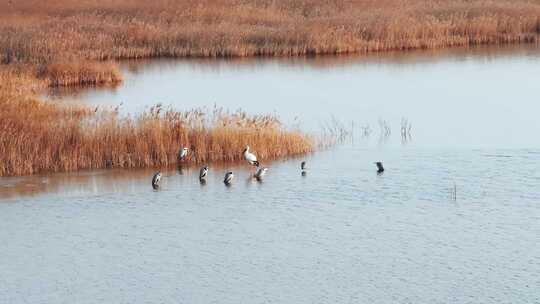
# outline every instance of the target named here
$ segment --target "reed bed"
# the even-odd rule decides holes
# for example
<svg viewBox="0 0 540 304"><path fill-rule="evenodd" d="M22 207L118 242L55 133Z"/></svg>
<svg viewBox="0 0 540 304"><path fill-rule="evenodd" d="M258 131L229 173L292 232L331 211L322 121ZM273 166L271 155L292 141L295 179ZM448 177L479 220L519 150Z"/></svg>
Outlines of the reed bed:
<svg viewBox="0 0 540 304"><path fill-rule="evenodd" d="M105 85L114 85L122 81L122 77L116 65L111 62L100 62L76 61L75 62L55 63L40 66L37 71L37 77L44 80L48 86L56 87L57 86L88 85L98 86Z"/></svg>
<svg viewBox="0 0 540 304"><path fill-rule="evenodd" d="M540 0L303 0L155 0L151 2L140 0L58 0L53 1L27 0L23 1L0 1L0 176L28 174L44 171L58 171L110 167L133 167L168 166L176 162L176 153L180 146L192 147L190 162L238 161L243 146L249 144L262 160L310 152L314 145L311 139L298 131L285 129L274 116L249 116L242 112L234 113L219 110L178 112L157 107L136 117L122 117L116 111L95 109L82 105L71 105L39 101L36 93L48 86L91 85L116 84L122 79L115 62L120 59L163 57L300 56L304 55L358 53L506 43L537 42L540 34Z"/></svg>
<svg viewBox="0 0 540 304"><path fill-rule="evenodd" d="M89 1L69 0L45 1L28 0L24 1L1 1L0 6L0 62L28 62L46 64L56 61L66 62L76 60L102 60L151 57L186 57L249 56L258 55L281 56L421 49L494 43L536 42L540 31L540 1L536 0L350 0L180 0L155 0L150 3L140 0Z"/></svg>
<svg viewBox="0 0 540 304"><path fill-rule="evenodd" d="M166 167L177 164L177 154L180 148L185 146L190 148L189 156L183 163L188 164L215 162L233 162L241 160L243 148L248 144L256 152L261 161L268 161L277 158L308 153L312 150L313 144L311 138L296 130L286 130L275 116L253 116L241 111L229 112L217 108L208 110L198 109L182 112L165 109L158 105L146 112L134 117L123 117L116 111L97 108L93 109L83 105L71 105L39 101L32 97L18 96L17 92L11 91L11 96L0 95L2 110L0 114L0 176L32 174L45 171L49 172L101 168Z"/></svg>

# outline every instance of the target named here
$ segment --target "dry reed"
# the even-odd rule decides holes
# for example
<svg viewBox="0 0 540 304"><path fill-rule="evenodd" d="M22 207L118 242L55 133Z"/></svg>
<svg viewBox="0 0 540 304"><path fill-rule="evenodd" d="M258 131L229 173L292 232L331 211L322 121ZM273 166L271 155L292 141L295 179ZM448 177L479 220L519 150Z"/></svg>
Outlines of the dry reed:
<svg viewBox="0 0 540 304"><path fill-rule="evenodd" d="M150 57L225 56L242 56L265 55L280 56L420 49L493 43L536 42L540 31L540 2L536 0L377 0L196 0L155 0L150 3L142 0L115 0L111 1L67 0L47 1L28 0L24 1L1 1L0 6L0 63L19 62L45 64L78 60L101 60Z"/></svg>
<svg viewBox="0 0 540 304"><path fill-rule="evenodd" d="M114 63L110 62L88 62L74 61L76 62L57 63L53 63L39 67L37 73L37 77L45 80L48 86L60 86L83 85L113 85L121 82L122 78L118 69Z"/></svg>
<svg viewBox="0 0 540 304"><path fill-rule="evenodd" d="M44 171L76 170L84 168L166 166L174 163L177 150L182 144L193 148L191 162L224 161L239 160L241 146L249 143L262 160L308 152L313 145L308 137L296 131L286 131L275 117L255 117L240 113L188 111L178 112L157 107L136 117L124 118L113 111L95 111L85 106L41 102L35 97L37 92L47 86L96 85L120 82L121 78L114 59L161 57L279 56L287 56L436 48L440 47L537 41L540 33L540 1L536 0L445 0L304 0L155 0L150 3L142 0L52 0L0 1L0 176L28 174Z"/></svg>
<svg viewBox="0 0 540 304"><path fill-rule="evenodd" d="M228 112L218 108L205 111L199 109L182 112L165 109L158 105L150 110L135 117L123 117L117 111L93 109L83 105L68 105L64 103L43 102L16 90L1 88L0 95L2 110L0 114L0 176L31 174L46 171L66 171L99 168L164 167L176 164L176 156L180 148L184 146L190 147L190 153L186 163L204 163L216 161L232 162L241 160L243 147L249 144L262 161L310 152L313 146L310 138L296 130L286 130L275 116L255 116L240 112ZM0 80L4 80L3 85L21 85L18 81L12 83L12 79L20 79L7 74L19 72L18 71L0 71Z"/></svg>

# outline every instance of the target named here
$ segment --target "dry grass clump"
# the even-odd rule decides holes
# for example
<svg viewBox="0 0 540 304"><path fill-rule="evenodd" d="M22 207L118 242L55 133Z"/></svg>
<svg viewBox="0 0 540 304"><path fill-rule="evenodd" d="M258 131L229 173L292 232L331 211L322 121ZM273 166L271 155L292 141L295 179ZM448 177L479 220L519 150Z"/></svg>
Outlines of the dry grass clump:
<svg viewBox="0 0 540 304"><path fill-rule="evenodd" d="M61 86L84 85L113 85L121 82L122 78L119 70L115 64L110 62L100 62L76 61L75 62L53 63L39 67L37 73L37 77L45 80L48 86Z"/></svg>
<svg viewBox="0 0 540 304"><path fill-rule="evenodd" d="M265 116L249 115L242 111L228 112L218 108L210 110L195 110L179 112L157 106L135 117L123 117L116 111L91 108L86 105L39 101L33 93L48 85L45 80L38 81L27 68L15 65L0 67L0 176L32 174L45 171L68 171L82 169L105 168L158 167L170 166L177 163L177 153L182 146L191 147L186 164L219 161L233 162L241 159L244 146L249 144L262 161L282 157L308 153L314 146L310 137L296 130L287 130L275 116Z"/></svg>
<svg viewBox="0 0 540 304"><path fill-rule="evenodd" d="M191 147L190 156L185 163L197 163L219 161L237 161L241 159L243 147L248 144L256 151L260 159L267 160L310 152L313 145L309 137L297 131L285 129L275 116L250 116L243 112L230 113L217 108L212 111L194 110L183 112L178 112L157 106L147 112L134 117L121 117L116 111L93 109L80 105L71 106L40 101L33 98L24 96L12 91L10 96L0 95L0 166L0 176L30 174L46 171L67 171L81 169L104 168L161 167L175 164L178 151L182 146Z"/></svg>

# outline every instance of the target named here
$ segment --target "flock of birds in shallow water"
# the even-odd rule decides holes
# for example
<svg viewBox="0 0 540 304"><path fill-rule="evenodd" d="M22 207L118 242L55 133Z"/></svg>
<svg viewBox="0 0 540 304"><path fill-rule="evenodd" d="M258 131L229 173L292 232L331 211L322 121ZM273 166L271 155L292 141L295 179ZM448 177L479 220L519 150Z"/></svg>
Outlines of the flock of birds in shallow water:
<svg viewBox="0 0 540 304"><path fill-rule="evenodd" d="M243 151L244 159L251 165L256 167L256 170L253 176L257 181L261 181L268 171L268 167L261 167L256 155L249 151L250 147L248 145ZM152 187L157 190L160 186L160 182L163 174L159 171L153 175L152 180ZM199 176L199 180L201 184L205 184L209 169L208 166L205 166L200 169ZM228 186L232 184L234 177L233 171L228 171L224 177L224 184ZM183 147L178 154L178 160L183 161L187 157L188 151L188 147ZM307 172L306 161L302 161L300 166L301 170L301 175L306 176ZM381 175L384 171L384 168L382 162L376 162L377 169L377 173Z"/></svg>

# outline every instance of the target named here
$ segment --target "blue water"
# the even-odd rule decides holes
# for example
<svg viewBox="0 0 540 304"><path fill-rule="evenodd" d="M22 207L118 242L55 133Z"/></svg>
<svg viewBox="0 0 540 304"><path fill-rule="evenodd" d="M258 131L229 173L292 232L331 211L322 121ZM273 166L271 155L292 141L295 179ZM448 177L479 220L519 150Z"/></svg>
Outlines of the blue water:
<svg viewBox="0 0 540 304"><path fill-rule="evenodd" d="M123 99L123 113L135 113L158 100L171 103L178 109L219 103L226 108L241 107L256 113L274 110L291 121L299 114L306 129L315 130L332 115L348 126L354 120L354 136L334 148L300 158L261 162L270 169L262 183L249 178L254 170L247 165L211 165L207 185L199 185L197 167L165 171L161 189L155 192L149 184L154 170L108 170L0 178L0 303L475 303L540 303L540 151L536 75L540 67L540 59L535 48L490 49L355 59L294 60L284 64L282 60L197 62L171 61L131 66L133 72L116 91L90 91L66 94L97 104L113 106ZM398 124L406 116L413 125L410 138L403 142ZM231 188L222 183L223 175L231 169L237 175ZM381 137L378 119L387 120L393 133ZM386 170L381 176L376 173L375 161L383 161ZM369 123L373 131L369 136L362 136L361 126ZM307 160L308 170L304 177L299 168L301 160Z"/></svg>

